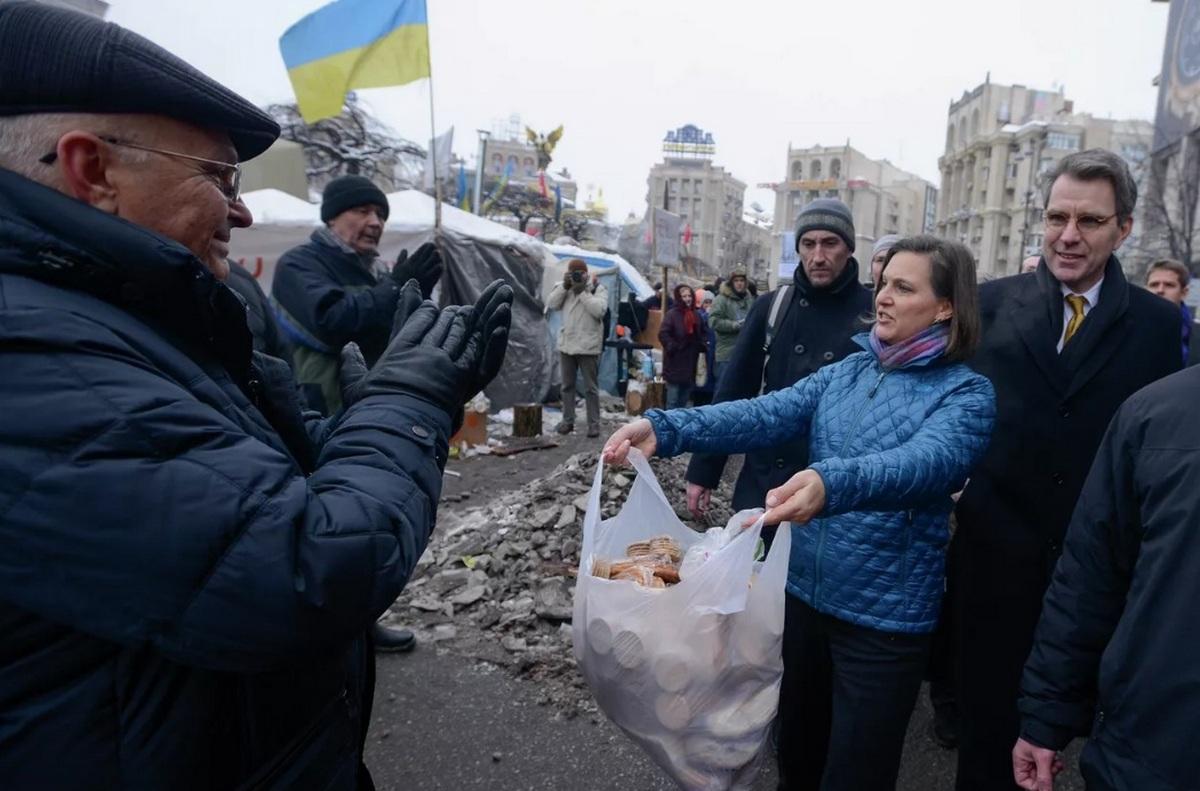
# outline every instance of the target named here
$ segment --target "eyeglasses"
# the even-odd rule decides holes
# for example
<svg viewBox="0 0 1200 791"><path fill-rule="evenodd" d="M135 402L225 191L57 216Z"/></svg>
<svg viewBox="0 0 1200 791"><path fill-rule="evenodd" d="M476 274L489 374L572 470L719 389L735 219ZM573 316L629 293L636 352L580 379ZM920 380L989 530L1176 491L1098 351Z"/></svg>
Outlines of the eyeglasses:
<svg viewBox="0 0 1200 791"><path fill-rule="evenodd" d="M196 162L211 166L214 170L203 170L204 174L212 179L228 202L234 203L240 198L240 165L213 160L191 155L118 140L114 138L99 136L102 141L113 145ZM51 164L57 160L57 152L53 151L38 159L43 164Z"/></svg>
<svg viewBox="0 0 1200 791"><path fill-rule="evenodd" d="M1097 231L1117 215L1100 216L1085 214L1075 218L1076 227L1081 233L1088 234ZM1045 224L1047 228L1058 231L1064 230L1072 220L1071 216L1063 212L1052 211L1045 214Z"/></svg>

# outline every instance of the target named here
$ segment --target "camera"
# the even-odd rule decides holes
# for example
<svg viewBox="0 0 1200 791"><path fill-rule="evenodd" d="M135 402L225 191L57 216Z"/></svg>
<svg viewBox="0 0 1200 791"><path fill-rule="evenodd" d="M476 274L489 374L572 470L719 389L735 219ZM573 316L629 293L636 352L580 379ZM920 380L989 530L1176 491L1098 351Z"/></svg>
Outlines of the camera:
<svg viewBox="0 0 1200 791"><path fill-rule="evenodd" d="M586 273L582 271L574 270L569 273L570 278L573 283L579 284L584 282L586 278Z"/></svg>

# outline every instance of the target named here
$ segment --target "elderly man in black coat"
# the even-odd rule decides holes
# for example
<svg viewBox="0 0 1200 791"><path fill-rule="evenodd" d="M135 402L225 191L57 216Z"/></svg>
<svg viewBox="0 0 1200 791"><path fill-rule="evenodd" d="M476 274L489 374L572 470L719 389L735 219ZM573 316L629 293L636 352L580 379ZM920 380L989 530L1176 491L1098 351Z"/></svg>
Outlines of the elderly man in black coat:
<svg viewBox="0 0 1200 791"><path fill-rule="evenodd" d="M856 236L851 212L843 202L835 199L818 199L805 206L797 216L796 247L802 261L794 273L794 281L755 300L729 359L723 366L712 403L748 398L788 387L822 367L859 350L850 338L867 327L873 302L871 290L859 283L859 265L853 256ZM767 492L779 486L807 466L809 441L805 438L787 445L747 454L734 491L732 505L735 510L763 507ZM710 454L694 454L687 471L689 508L696 517L707 511L712 490L718 485L728 457ZM773 309L775 313L774 336L768 341L768 329Z"/></svg>
<svg viewBox="0 0 1200 791"><path fill-rule="evenodd" d="M400 287L391 312L396 331L369 372L355 346L341 349L345 411L329 421L299 412L292 373L281 360L253 352L245 305L226 285L230 233L252 222L239 196L240 163L261 153L278 137L279 127L266 113L140 36L87 15L39 3L2 2L0 17L0 788L9 789L192 788L360 788L367 784L360 758L370 704L369 660L362 635L403 588L433 529L454 415L497 371L506 343L512 292L497 284L484 305L438 311L413 280Z"/></svg>
<svg viewBox="0 0 1200 791"><path fill-rule="evenodd" d="M1193 367L1140 390L1120 408L1106 435L1079 500L1047 596L1021 686L1021 737L1013 751L1014 778L1023 789L1050 790L1057 761L1055 753L1076 736L1091 736L1079 763L1089 791L1166 791L1196 787L1200 779L1200 752L1194 748L1200 725L1200 637L1195 628L1195 608L1200 596L1200 433L1194 401L1200 389L1200 369Z"/></svg>
<svg viewBox="0 0 1200 791"><path fill-rule="evenodd" d="M1167 302L1127 282L1114 252L1131 231L1137 189L1125 163L1111 152L1095 149L1065 156L1050 175L1045 201L1043 258L1036 271L986 283L979 291L985 338L972 366L990 378L996 389L998 413L992 443L962 495L957 508L958 529L951 551L951 593L957 626L959 703L961 711L957 788L963 791L1012 790L1011 748L1018 735L1017 695L1020 675L1073 508L1105 430L1120 404L1136 390L1181 368L1178 313Z"/></svg>

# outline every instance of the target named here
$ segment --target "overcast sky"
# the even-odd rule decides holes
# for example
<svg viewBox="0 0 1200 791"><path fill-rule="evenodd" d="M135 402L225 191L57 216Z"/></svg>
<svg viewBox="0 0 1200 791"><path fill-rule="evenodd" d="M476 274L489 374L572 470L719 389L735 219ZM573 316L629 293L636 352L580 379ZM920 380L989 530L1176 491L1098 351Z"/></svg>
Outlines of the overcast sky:
<svg viewBox="0 0 1200 791"><path fill-rule="evenodd" d="M717 162L752 187L746 197L773 211L773 194L754 185L784 179L787 147L850 143L871 157L884 157L938 184L937 158L943 151L948 104L984 80L1049 89L1062 86L1077 110L1103 117L1152 119L1168 6L1146 0L1000 0L988 4L938 0L907 3L884 0L677 2L673 0L428 0L438 131L455 126L455 153L472 158L478 144L475 131L515 112L539 132L566 125L552 168L569 167L585 195L588 185L603 186L612 221L645 209L647 170L660 159L664 132L691 122L715 134ZM111 0L110 19L145 35L261 105L293 98L276 42L288 25L325 3L320 0ZM372 109L404 137L429 140L428 86L423 81L406 87L362 92Z"/></svg>

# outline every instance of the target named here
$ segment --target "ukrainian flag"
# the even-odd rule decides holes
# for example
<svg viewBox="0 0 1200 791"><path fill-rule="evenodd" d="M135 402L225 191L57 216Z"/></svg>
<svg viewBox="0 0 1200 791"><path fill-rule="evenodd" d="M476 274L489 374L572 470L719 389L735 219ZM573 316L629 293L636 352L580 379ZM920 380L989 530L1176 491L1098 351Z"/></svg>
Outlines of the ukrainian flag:
<svg viewBox="0 0 1200 791"><path fill-rule="evenodd" d="M340 114L348 90L401 85L430 76L426 0L336 0L303 18L287 30L280 40L280 49L292 83L301 114L308 123Z"/></svg>

